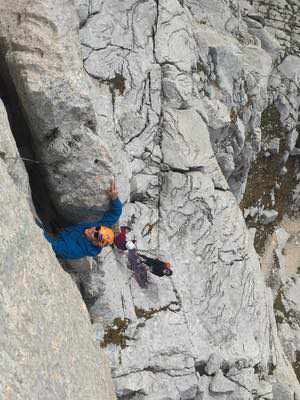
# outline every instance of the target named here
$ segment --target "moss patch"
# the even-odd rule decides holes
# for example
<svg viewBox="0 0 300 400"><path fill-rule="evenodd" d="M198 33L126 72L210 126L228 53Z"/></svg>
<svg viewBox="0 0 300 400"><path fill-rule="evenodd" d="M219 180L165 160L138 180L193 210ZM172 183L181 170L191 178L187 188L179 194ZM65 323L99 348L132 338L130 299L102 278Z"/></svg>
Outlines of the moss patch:
<svg viewBox="0 0 300 400"><path fill-rule="evenodd" d="M280 122L280 115L275 105L271 105L262 113L261 126L263 142L267 142L271 139L276 138L280 138L280 148L278 154L272 154L267 158L263 150L258 154L256 159L252 164L249 173L245 193L240 206L242 210L249 208L263 205L265 209L273 209L278 212L278 216L274 222L266 225L261 224L256 218L248 216L246 220L247 226L256 228L256 233L254 243L255 248L258 254L263 254L267 238L273 233L276 226L282 221L283 215L287 212L293 190L297 184L296 173L296 163L295 158L290 157L285 165L287 172L284 176L279 175L281 169L283 165L282 162L283 155L286 148L286 136L287 132ZM272 204L271 192L274 190L274 195L275 205Z"/></svg>
<svg viewBox="0 0 300 400"><path fill-rule="evenodd" d="M274 310L277 310L281 312L285 315L286 314L284 306L282 301L282 297L283 293L282 294L282 289L281 287L278 291L278 292L273 304Z"/></svg>
<svg viewBox="0 0 300 400"><path fill-rule="evenodd" d="M143 318L148 319L152 318L155 314L159 313L159 312L168 310L170 305L179 305L177 304L179 303L174 301L167 305L156 309L152 308L148 310L146 310L139 308L135 306L135 313L138 319L139 318Z"/></svg>
<svg viewBox="0 0 300 400"><path fill-rule="evenodd" d="M207 25L208 21L204 19L198 20L194 19L192 23L193 25L193 26L197 27L201 27Z"/></svg>
<svg viewBox="0 0 300 400"><path fill-rule="evenodd" d="M151 308L150 310L146 310L139 308L135 306L135 313L137 317L138 318L142 318L149 319L153 317L153 316L161 311L165 310L169 307L168 306L156 309Z"/></svg>
<svg viewBox="0 0 300 400"><path fill-rule="evenodd" d="M261 126L262 132L265 138L269 140L270 139L278 137L283 137L286 133L285 129L282 126L280 119L280 114L274 104L271 104L264 110L261 116Z"/></svg>
<svg viewBox="0 0 300 400"><path fill-rule="evenodd" d="M115 318L111 326L106 327L105 332L103 339L100 344L101 347L105 347L109 344L113 344L122 347L120 348L124 348L127 346L125 341L129 338L125 335L125 332L128 326L130 321L127 318L123 319L119 318Z"/></svg>
<svg viewBox="0 0 300 400"><path fill-rule="evenodd" d="M135 313L137 317L137 318L141 318L150 319L154 315L160 311L160 309L154 309L146 310L139 308L135 306Z"/></svg>
<svg viewBox="0 0 300 400"><path fill-rule="evenodd" d="M238 121L237 120L238 115L235 109L233 107L230 112L230 120L232 124L234 124Z"/></svg>
<svg viewBox="0 0 300 400"><path fill-rule="evenodd" d="M274 253L273 252L272 262L272 266L271 270L267 276L266 275L265 282L266 286L272 288L276 288L277 284L278 284L277 273L277 272L279 268L279 263L278 256Z"/></svg>

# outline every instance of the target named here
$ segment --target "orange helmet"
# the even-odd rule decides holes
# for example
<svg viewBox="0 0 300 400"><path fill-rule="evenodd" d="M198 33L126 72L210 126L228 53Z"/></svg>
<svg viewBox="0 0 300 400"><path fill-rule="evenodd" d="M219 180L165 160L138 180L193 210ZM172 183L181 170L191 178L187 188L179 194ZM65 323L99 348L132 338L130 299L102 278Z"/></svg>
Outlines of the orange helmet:
<svg viewBox="0 0 300 400"><path fill-rule="evenodd" d="M99 230L99 234L98 239L101 243L102 241L103 246L106 246L112 244L114 241L114 232L110 228L103 226L101 226Z"/></svg>
<svg viewBox="0 0 300 400"><path fill-rule="evenodd" d="M165 268L166 268L170 269L171 267L171 263L169 262L165 262L164 264Z"/></svg>

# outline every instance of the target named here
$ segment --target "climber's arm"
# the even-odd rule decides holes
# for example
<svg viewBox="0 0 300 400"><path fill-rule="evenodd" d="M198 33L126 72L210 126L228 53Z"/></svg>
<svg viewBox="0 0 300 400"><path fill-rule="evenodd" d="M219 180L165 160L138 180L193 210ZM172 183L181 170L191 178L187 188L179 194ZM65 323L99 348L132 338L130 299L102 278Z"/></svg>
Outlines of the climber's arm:
<svg viewBox="0 0 300 400"><path fill-rule="evenodd" d="M102 219L96 224L106 226L111 228L113 225L117 223L122 213L122 204L118 197L118 193L115 182L114 178L111 183L110 189L107 192L111 199L110 208L103 216Z"/></svg>

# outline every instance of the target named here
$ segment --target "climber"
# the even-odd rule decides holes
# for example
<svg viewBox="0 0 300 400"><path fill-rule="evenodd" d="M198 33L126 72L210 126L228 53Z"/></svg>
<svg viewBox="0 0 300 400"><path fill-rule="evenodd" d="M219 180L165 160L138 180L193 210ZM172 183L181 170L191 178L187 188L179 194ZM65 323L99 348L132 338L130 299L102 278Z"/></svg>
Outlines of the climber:
<svg viewBox="0 0 300 400"><path fill-rule="evenodd" d="M157 258L151 258L145 255L138 253L135 240L128 240L127 235L131 229L126 226L120 226L120 233L115 237L114 244L117 248L124 251L128 249L128 258L130 269L135 270L141 270L140 264L146 265L151 273L156 275L160 277L166 276L170 276L174 273L171 269L171 264L168 262L164 262Z"/></svg>
<svg viewBox="0 0 300 400"><path fill-rule="evenodd" d="M144 264L138 254L134 243L130 241L131 242L127 242L128 256L128 267L133 271L135 279L141 288L147 288L148 284L148 279L147 270Z"/></svg>
<svg viewBox="0 0 300 400"><path fill-rule="evenodd" d="M94 257L100 253L104 247L113 243L114 241L114 234L111 228L118 221L122 211L122 204L119 200L114 178L108 191L107 191L111 200L110 209L105 213L101 219L94 222L86 223L81 223L67 227L62 231L58 233L56 238L44 229L44 235L51 245L58 258L66 260L73 260L88 256Z"/></svg>
<svg viewBox="0 0 300 400"><path fill-rule="evenodd" d="M118 235L115 236L114 241L114 246L120 250L124 251L127 250L126 244L128 240L127 235L131 230L128 226L121 226Z"/></svg>
<svg viewBox="0 0 300 400"><path fill-rule="evenodd" d="M161 260L148 257L137 252L136 245L131 241L126 241L126 247L128 251L128 266L134 273L135 278L141 288L147 288L149 283L147 274L148 270L152 273L160 277L167 276L171 276L173 272L170 268L171 267L170 263L161 261ZM147 265L149 269L146 268L146 264Z"/></svg>
<svg viewBox="0 0 300 400"><path fill-rule="evenodd" d="M171 264L168 262L164 262L157 258L151 258L145 255L138 253L139 257L143 260L141 261L148 266L151 273L156 275L160 277L166 276L170 276L174 273L173 272L171 268Z"/></svg>

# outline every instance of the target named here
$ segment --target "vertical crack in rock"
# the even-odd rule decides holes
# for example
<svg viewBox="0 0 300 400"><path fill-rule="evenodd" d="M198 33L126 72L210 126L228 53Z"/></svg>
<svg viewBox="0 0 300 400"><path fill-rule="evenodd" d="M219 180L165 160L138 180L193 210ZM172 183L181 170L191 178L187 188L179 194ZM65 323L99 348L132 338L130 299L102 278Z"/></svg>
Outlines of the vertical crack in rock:
<svg viewBox="0 0 300 400"><path fill-rule="evenodd" d="M23 161L28 174L31 192L31 198L29 202L32 200L35 210L31 210L37 213L40 219L50 228L55 231L59 226L58 222L60 218L63 224L63 219L59 217L57 212L50 199L49 191L45 183L45 168L44 163L37 158L32 142L32 134L13 83L3 59L0 62L1 67L0 84L0 96L5 105L11 129L18 148L19 154L15 159L16 163L18 158Z"/></svg>
<svg viewBox="0 0 300 400"><path fill-rule="evenodd" d="M137 134L133 136L124 144L126 145L130 144L132 141L138 138L143 135L143 134L148 127L150 122L149 116L149 112L147 108L146 113L146 119L144 123L144 125L140 131L136 133Z"/></svg>
<svg viewBox="0 0 300 400"><path fill-rule="evenodd" d="M100 213L100 208L106 204L107 199L103 192L116 164L112 162L112 151L105 143L102 127L98 125L96 110L92 96L89 92L89 82L85 76L79 56L77 39L78 25L75 10L64 2L54 7L48 7L47 1L35 3L30 11L19 3L15 11L10 2L2 13L13 22L1 24L1 45L6 64L22 103L29 124L36 153L45 167L45 177L52 201L58 211L65 216L69 223L76 222ZM95 191L94 179L97 171L101 179L102 194L100 189ZM18 12L22 13L20 22L14 17ZM95 166L94 159L102 160ZM98 207L94 206L96 196ZM26 74L26 82L22 79Z"/></svg>
<svg viewBox="0 0 300 400"><path fill-rule="evenodd" d="M156 12L155 19L154 23L152 27L152 33L153 51L153 57L156 63L158 64L158 60L156 54L156 36L158 27L159 11L159 0L154 0L154 1L156 5Z"/></svg>

